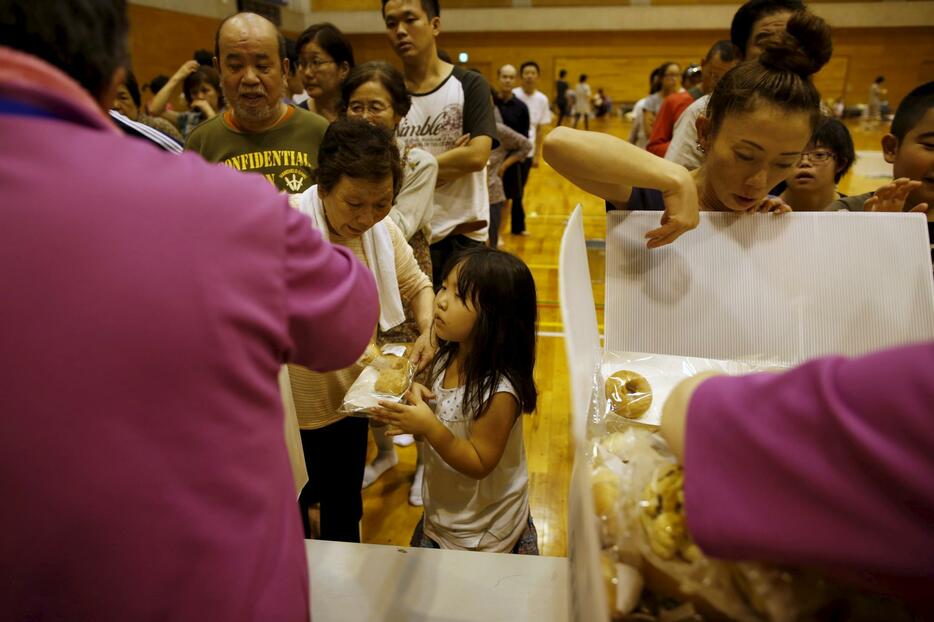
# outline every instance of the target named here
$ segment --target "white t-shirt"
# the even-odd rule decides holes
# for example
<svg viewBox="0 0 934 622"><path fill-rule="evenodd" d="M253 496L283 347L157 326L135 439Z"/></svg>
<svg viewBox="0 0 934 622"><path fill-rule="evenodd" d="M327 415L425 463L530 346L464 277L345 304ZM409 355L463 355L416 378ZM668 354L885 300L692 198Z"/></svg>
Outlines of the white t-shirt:
<svg viewBox="0 0 934 622"><path fill-rule="evenodd" d="M585 115L589 116L592 114L590 105L591 89L589 85L585 82L579 82L575 88L575 100L574 111L576 115Z"/></svg>
<svg viewBox="0 0 934 622"><path fill-rule="evenodd" d="M709 95L704 95L693 102L682 114L675 123L673 130L673 136L666 153L665 159L678 163L690 170L699 168L704 160L704 154L697 147L696 119L706 110Z"/></svg>
<svg viewBox="0 0 934 622"><path fill-rule="evenodd" d="M455 67L452 72L437 88L427 93L411 93L412 105L406 116L400 123L396 133L398 140L407 146L420 148L436 157L451 149L459 137L469 133L471 137L490 136L496 147L497 138L490 87L480 74ZM434 194L434 209L431 220L431 244L444 239L460 223L490 220L485 168L455 179L436 188ZM485 228L464 235L478 241L487 241L489 228Z"/></svg>
<svg viewBox="0 0 934 622"><path fill-rule="evenodd" d="M461 474L446 463L428 443L424 443L424 458L425 466L423 483L424 519L424 533L443 548L505 553L511 552L527 525L529 513L527 464L523 440L522 414L516 419L499 462L490 474L480 480ZM429 403L439 420L456 438L467 439L472 419L463 409L464 386L448 389L442 387L444 374L440 374L431 388L437 398ZM516 396L516 391L508 380L503 379L493 393L505 392Z"/></svg>
<svg viewBox="0 0 934 622"><path fill-rule="evenodd" d="M643 112L648 96L637 101L632 110L632 122L631 131L629 137L629 142L641 148L645 147L648 141L644 128L644 117Z"/></svg>
<svg viewBox="0 0 934 622"><path fill-rule="evenodd" d="M423 231L427 241L431 239L431 220L434 208L434 194L439 166L434 156L423 150L414 147L410 148L400 145L400 151L403 155L403 166L404 178L390 215L408 241L417 231Z"/></svg>
<svg viewBox="0 0 934 622"><path fill-rule="evenodd" d="M513 88L513 94L525 104L529 110L530 118L530 125L529 138L533 145L527 157L533 157L535 153L535 147L537 131L538 126L551 123L552 119L548 97L543 93L537 90L533 94L529 95L520 87Z"/></svg>

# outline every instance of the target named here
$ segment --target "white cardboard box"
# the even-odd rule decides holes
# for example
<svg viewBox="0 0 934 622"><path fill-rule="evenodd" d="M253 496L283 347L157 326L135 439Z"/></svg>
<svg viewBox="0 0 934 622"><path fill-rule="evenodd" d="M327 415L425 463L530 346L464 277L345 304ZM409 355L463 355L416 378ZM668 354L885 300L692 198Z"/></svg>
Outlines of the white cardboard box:
<svg viewBox="0 0 934 622"><path fill-rule="evenodd" d="M608 212L604 347L609 351L645 352L719 359L768 360L792 364L817 356L832 354L856 355L900 344L934 339L934 294L926 222L921 214L808 213L743 216L720 213L702 213L700 225L673 244L653 251L645 247L644 233L658 226L659 212ZM585 428L579 421L574 424L576 453L569 504L569 552L571 576L571 619L580 622L606 619L606 601L598 561L599 541L590 488L587 443L578 432Z"/></svg>

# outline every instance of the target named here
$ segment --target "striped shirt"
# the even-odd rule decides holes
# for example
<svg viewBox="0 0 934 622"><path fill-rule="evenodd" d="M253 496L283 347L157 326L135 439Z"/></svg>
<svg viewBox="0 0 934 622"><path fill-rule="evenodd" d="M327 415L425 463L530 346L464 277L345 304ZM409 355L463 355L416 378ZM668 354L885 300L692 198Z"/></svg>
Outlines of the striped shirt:
<svg viewBox="0 0 934 622"><path fill-rule="evenodd" d="M158 147L166 151L179 154L184 150L180 143L169 136L147 125L134 121L114 110L110 110L109 113L111 117L120 129L125 133L132 136L150 141Z"/></svg>

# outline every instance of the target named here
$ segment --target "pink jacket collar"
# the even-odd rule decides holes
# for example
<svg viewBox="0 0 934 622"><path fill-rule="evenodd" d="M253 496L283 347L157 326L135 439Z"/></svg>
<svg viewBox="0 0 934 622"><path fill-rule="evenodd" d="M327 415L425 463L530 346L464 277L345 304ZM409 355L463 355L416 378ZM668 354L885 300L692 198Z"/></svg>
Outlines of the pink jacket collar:
<svg viewBox="0 0 934 622"><path fill-rule="evenodd" d="M42 108L60 118L119 133L108 116L86 90L73 79L57 68L38 58L4 46L0 46L0 97L6 97Z"/></svg>

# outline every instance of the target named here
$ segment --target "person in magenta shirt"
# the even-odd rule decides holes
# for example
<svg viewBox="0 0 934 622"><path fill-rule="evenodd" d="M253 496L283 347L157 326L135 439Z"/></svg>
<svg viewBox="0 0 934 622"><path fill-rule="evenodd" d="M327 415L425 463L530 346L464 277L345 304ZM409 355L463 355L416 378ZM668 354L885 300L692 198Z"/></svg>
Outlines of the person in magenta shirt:
<svg viewBox="0 0 934 622"><path fill-rule="evenodd" d="M283 410L277 383L279 366L288 360L321 371L348 366L363 350L375 328L379 305L372 275L347 250L331 246L263 179L204 162L195 154L173 156L119 133L106 114L123 73L127 28L125 1L42 3L23 1L3 3L14 19L0 22L0 201L4 218L0 233L0 337L2 416L0 429L0 617L6 620L308 620L310 612L305 548L283 433Z"/></svg>
<svg viewBox="0 0 934 622"><path fill-rule="evenodd" d="M680 384L665 403L662 432L684 465L686 514L689 531L704 552L715 557L821 567L850 582L901 598L930 612L930 593L934 582L934 341L895 348L857 358L829 357L816 359L784 373L764 373L738 377L698 376Z"/></svg>

